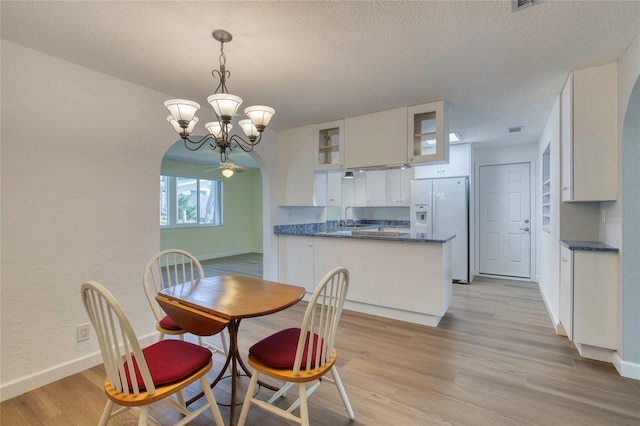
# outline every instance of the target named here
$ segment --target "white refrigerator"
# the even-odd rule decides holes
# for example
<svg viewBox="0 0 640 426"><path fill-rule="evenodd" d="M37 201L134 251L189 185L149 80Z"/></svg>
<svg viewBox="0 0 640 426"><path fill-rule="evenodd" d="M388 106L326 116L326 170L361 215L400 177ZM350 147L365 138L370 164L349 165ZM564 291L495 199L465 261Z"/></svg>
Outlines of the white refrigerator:
<svg viewBox="0 0 640 426"><path fill-rule="evenodd" d="M468 177L456 177L454 178L422 179L411 180L411 189L410 220L411 232L421 232L439 234L456 234L452 242L452 276L454 282L469 283L469 212Z"/></svg>

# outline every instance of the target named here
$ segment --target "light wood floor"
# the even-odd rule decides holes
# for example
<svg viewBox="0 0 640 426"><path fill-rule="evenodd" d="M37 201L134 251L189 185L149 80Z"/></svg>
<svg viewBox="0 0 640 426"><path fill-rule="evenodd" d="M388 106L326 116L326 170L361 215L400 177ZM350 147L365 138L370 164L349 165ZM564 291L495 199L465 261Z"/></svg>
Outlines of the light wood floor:
<svg viewBox="0 0 640 426"><path fill-rule="evenodd" d="M350 422L334 387L324 383L309 400L312 425L340 426L353 425L417 426L430 425L559 425L640 425L640 382L620 377L611 364L582 359L568 339L555 334L535 284L507 280L477 279L470 285L454 285L454 299L451 307L437 329L345 311L341 323L337 342L339 371L356 414L356 422ZM102 388L105 370L98 366L2 403L0 409L1 425L95 425L106 400ZM240 347L245 350L254 342L278 329L299 324L305 305L301 303L283 312L243 322L240 329ZM265 426L289 424L252 407L247 424ZM152 409L153 415L167 425L179 418L163 404L156 404ZM219 402L228 402L228 384L224 381L213 390ZM136 425L133 413L125 413L109 425ZM210 417L202 417L194 425L212 424ZM266 400L272 392L262 389L258 395ZM228 408L221 407L223 418L228 418ZM221 359L216 358L214 369L221 367ZM283 403L293 400L289 395Z"/></svg>
<svg viewBox="0 0 640 426"><path fill-rule="evenodd" d="M235 274L240 274L257 278L263 278L263 257L261 253L248 253L227 257L201 261L206 277L213 276Z"/></svg>

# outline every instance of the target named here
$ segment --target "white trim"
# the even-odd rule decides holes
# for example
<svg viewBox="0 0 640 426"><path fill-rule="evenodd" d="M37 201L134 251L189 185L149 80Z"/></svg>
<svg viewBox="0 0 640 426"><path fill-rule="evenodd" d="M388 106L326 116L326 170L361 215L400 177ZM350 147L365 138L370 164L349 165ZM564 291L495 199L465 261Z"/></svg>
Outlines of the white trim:
<svg viewBox="0 0 640 426"><path fill-rule="evenodd" d="M567 336L566 330L565 330L563 325L560 322L558 318L556 318L544 293L538 283L538 289L540 293L548 314L551 320L555 330L556 334L564 336Z"/></svg>
<svg viewBox="0 0 640 426"><path fill-rule="evenodd" d="M612 356L612 362L614 366L621 376L624 377L637 380L640 380L640 363L634 363L623 360L617 351Z"/></svg>
<svg viewBox="0 0 640 426"><path fill-rule="evenodd" d="M209 255L197 256L197 259L200 261L209 260L227 257L237 255L252 253L263 253L263 249L245 249L241 250L237 250L218 253L210 254Z"/></svg>
<svg viewBox="0 0 640 426"><path fill-rule="evenodd" d="M0 401L4 401L75 374L79 373L102 363L101 353L98 351L82 357L59 364L50 368L32 373L7 382L0 385ZM158 333L154 331L139 339L142 347L145 347L157 341Z"/></svg>
<svg viewBox="0 0 640 426"><path fill-rule="evenodd" d="M479 274L476 274L476 277L480 277L496 279L503 279L517 281L525 282L538 283L533 278L519 277L513 276L503 275L485 274L487 273Z"/></svg>

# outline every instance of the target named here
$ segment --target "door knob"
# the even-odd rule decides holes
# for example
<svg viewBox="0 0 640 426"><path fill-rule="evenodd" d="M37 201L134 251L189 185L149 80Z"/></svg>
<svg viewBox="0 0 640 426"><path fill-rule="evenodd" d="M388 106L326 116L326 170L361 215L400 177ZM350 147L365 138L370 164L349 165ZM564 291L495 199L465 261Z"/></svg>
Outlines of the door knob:
<svg viewBox="0 0 640 426"><path fill-rule="evenodd" d="M523 227L525 228L520 228L520 230L522 230L526 232L529 232L530 229L527 227Z"/></svg>

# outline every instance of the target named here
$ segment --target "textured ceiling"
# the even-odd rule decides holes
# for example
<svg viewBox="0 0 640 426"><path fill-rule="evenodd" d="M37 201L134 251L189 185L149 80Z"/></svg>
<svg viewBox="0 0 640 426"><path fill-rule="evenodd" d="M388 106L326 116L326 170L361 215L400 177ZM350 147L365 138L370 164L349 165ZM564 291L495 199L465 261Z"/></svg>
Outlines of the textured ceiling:
<svg viewBox="0 0 640 426"><path fill-rule="evenodd" d="M232 33L234 40L224 47L231 76L228 82L229 91L244 98L244 105L265 104L277 109L271 127L277 130L442 99L449 103L451 131L459 132L465 142L511 144L536 142L569 71L618 60L640 29L640 1L549 1L512 14L510 1L266 2L177 2L9 1L1 1L1 38L179 98L191 99L204 106L199 114L202 123L213 115L205 100L218 84L209 73L218 66L219 44L211 38L211 31L219 27ZM526 126L523 134L507 134L508 126ZM166 126L165 113L161 107L158 124Z"/></svg>

